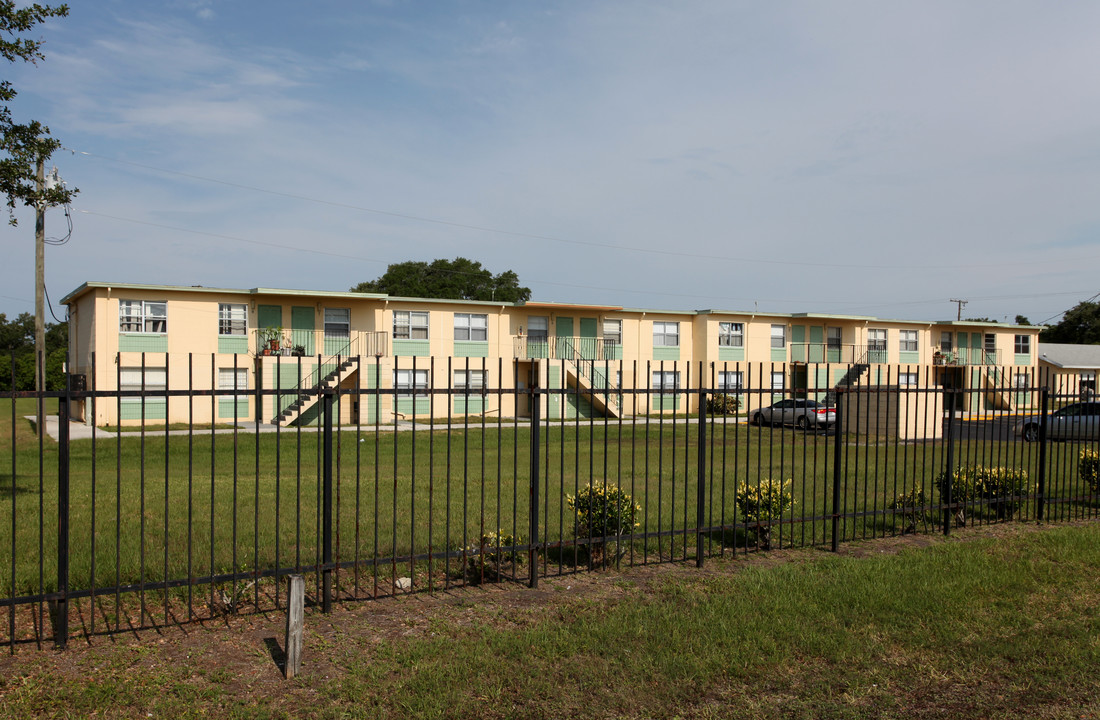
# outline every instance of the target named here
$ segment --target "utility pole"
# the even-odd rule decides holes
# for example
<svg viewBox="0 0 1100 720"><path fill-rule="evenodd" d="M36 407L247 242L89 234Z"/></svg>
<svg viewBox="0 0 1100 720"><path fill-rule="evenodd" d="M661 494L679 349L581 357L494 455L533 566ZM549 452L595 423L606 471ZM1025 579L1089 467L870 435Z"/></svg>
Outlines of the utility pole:
<svg viewBox="0 0 1100 720"><path fill-rule="evenodd" d="M968 304L968 301L964 300L956 299L952 299L949 301L958 304L958 309L957 320L961 322L961 311L962 307Z"/></svg>
<svg viewBox="0 0 1100 720"><path fill-rule="evenodd" d="M44 281L45 249L45 219L46 205L43 195L45 185L44 156L39 155L37 162L36 177L36 188L38 199L36 206L36 244L35 253L36 275L35 320L35 371L37 398L37 430L40 438L44 431L44 399L42 395L45 389L45 320Z"/></svg>

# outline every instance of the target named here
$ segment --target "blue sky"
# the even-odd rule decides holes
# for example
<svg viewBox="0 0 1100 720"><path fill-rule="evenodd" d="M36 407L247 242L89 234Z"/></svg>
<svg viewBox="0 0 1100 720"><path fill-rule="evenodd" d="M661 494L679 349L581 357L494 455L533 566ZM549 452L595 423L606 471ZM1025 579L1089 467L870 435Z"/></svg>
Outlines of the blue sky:
<svg viewBox="0 0 1100 720"><path fill-rule="evenodd" d="M7 69L17 88L16 117L44 120L66 147L53 158L66 182L79 187L70 242L47 250L47 285L54 302L84 281L341 290L383 274L388 263L463 255L495 271L515 270L537 300L664 308L847 313L930 320L955 318L953 297L968 300L963 317L1045 320L1100 292L1100 82L1099 4L1090 2L682 2L303 2L223 0L74 0L70 16L42 27L46 62ZM33 312L33 215L23 210L18 228L5 228L0 313ZM47 234L65 234L63 211L49 210Z"/></svg>

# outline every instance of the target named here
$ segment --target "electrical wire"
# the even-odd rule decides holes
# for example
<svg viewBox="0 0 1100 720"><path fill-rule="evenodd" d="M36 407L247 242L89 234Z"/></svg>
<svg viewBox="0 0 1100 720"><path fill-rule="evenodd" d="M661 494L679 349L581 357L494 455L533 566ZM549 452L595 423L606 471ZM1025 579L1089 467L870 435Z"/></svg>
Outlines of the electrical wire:
<svg viewBox="0 0 1100 720"><path fill-rule="evenodd" d="M45 238L44 242L49 245L60 246L65 244L71 239L73 231L73 221L71 213L71 205L66 203L64 207L68 228L67 234L63 238L49 237Z"/></svg>
<svg viewBox="0 0 1100 720"><path fill-rule="evenodd" d="M60 323L64 322L57 317L53 310L52 303L49 298L48 291L44 283L43 284L43 291L45 296L46 304L50 312L56 322L60 324Z"/></svg>

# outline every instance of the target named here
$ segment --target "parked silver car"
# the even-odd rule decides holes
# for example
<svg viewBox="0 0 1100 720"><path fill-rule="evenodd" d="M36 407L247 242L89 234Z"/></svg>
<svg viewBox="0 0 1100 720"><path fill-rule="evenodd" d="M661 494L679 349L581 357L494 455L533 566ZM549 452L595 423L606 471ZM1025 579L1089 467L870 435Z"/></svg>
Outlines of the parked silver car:
<svg viewBox="0 0 1100 720"><path fill-rule="evenodd" d="M788 399L755 411L751 417L751 422L756 425L794 425L801 429L807 429L811 427L827 427L833 425L836 419L835 409L813 400L802 400Z"/></svg>
<svg viewBox="0 0 1100 720"><path fill-rule="evenodd" d="M1046 438L1054 440L1100 440L1100 402L1089 401L1074 403L1067 405L1052 413L1047 417ZM1041 421L1040 416L1029 416L1018 422L1014 428L1015 435L1029 442L1038 440Z"/></svg>

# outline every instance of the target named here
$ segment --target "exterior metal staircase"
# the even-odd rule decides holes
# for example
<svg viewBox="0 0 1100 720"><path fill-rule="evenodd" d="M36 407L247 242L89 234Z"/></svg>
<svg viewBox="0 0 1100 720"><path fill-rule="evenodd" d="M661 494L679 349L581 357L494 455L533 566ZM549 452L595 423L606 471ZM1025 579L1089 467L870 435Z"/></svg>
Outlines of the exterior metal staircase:
<svg viewBox="0 0 1100 720"><path fill-rule="evenodd" d="M871 364L861 361L851 365L845 374L826 395L826 403L832 405L836 403L837 396L839 388L848 388L858 384L863 375L869 370Z"/></svg>
<svg viewBox="0 0 1100 720"><path fill-rule="evenodd" d="M273 420L273 424L283 426L289 425L295 422L305 413L317 404L320 399L323 390L337 387L345 380L358 372L358 362L355 358L338 359L337 365L307 390L301 389L307 386L309 378L296 389L297 397L294 402L277 414Z"/></svg>
<svg viewBox="0 0 1100 720"><path fill-rule="evenodd" d="M614 418L620 417L619 387L610 380L610 366L604 365L602 374L599 360L583 357L571 341L559 337L562 349L558 356L565 361L566 380L572 383L592 404L593 409L603 412Z"/></svg>

